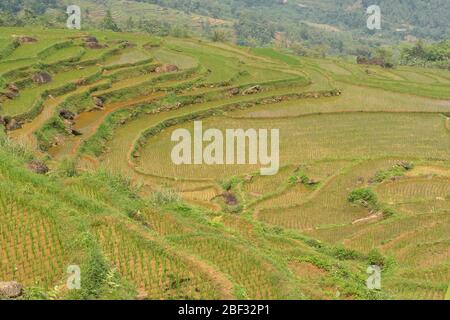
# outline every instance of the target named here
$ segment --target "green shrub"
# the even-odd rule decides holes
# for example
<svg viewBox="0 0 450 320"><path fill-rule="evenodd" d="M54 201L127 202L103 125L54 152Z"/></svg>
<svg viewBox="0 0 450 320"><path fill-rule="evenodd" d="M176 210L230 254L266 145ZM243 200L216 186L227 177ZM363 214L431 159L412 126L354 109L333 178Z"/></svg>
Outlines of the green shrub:
<svg viewBox="0 0 450 320"><path fill-rule="evenodd" d="M385 206L381 206L381 208L380 209L383 214L384 219L385 218L388 218L393 216L397 214L397 212L393 209L389 207Z"/></svg>
<svg viewBox="0 0 450 320"><path fill-rule="evenodd" d="M414 164L409 162L403 162L396 164L391 168L387 170L383 171L378 171L373 179L374 182L380 183L388 179L396 177L400 177L404 175L405 172L413 169L414 168Z"/></svg>
<svg viewBox="0 0 450 320"><path fill-rule="evenodd" d="M367 207L375 208L378 204L378 200L376 194L369 188L359 188L354 190L349 194L348 199L349 202L362 205L362 206Z"/></svg>
<svg viewBox="0 0 450 320"><path fill-rule="evenodd" d="M221 183L221 187L225 190L229 190L236 186L238 184L242 181L241 179L235 176L234 176L230 178L222 181Z"/></svg>
<svg viewBox="0 0 450 320"><path fill-rule="evenodd" d="M381 267L385 266L386 262L386 260L384 256L376 249L375 248L371 250L368 255L368 264L371 265L376 265L380 267Z"/></svg>
<svg viewBox="0 0 450 320"><path fill-rule="evenodd" d="M342 246L338 246L334 247L331 247L329 250L331 255L336 258L340 260L354 260L359 258L360 254L356 251L345 248Z"/></svg>

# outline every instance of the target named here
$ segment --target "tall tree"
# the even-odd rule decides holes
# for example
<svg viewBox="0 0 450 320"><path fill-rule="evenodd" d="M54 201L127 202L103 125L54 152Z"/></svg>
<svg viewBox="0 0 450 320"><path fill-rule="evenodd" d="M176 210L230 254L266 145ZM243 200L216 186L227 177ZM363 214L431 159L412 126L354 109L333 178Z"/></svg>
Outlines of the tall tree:
<svg viewBox="0 0 450 320"><path fill-rule="evenodd" d="M108 9L104 18L101 24L101 27L106 30L109 30L117 32L121 31L119 27L113 19L111 11Z"/></svg>

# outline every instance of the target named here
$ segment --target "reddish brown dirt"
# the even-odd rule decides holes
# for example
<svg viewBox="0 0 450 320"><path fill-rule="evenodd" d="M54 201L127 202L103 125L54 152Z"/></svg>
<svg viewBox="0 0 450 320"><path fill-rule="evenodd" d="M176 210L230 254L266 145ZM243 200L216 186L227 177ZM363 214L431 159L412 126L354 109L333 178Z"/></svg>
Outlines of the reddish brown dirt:
<svg viewBox="0 0 450 320"><path fill-rule="evenodd" d="M107 105L102 109L96 110L89 112L84 112L78 115L75 119L75 124L72 128L82 133L82 136L73 137L71 138L72 142L70 150L62 149L60 151L56 150L53 154L55 158L71 157L75 156L82 142L95 134L95 133L104 121L107 116L113 112L119 109L132 107L142 103L149 103L164 96L164 93L154 93L147 96L142 96L132 100L118 102Z"/></svg>

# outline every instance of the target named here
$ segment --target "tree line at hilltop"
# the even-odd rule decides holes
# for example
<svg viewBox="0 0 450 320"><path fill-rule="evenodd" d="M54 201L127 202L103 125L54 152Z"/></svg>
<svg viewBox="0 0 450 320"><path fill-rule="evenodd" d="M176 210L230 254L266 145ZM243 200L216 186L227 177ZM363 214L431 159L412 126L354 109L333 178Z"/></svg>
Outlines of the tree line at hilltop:
<svg viewBox="0 0 450 320"><path fill-rule="evenodd" d="M87 8L83 13L83 24L91 27L115 31L143 31L160 36L168 36L185 37L190 35L208 37L214 41L230 41L241 45L257 47L274 45L287 48L299 55L322 57L327 55L342 56L357 56L369 59L382 59L389 64L398 64L449 67L449 37L450 23L448 17L450 10L450 0L411 0L406 2L382 0L323 0L319 5L309 1L302 2L290 0L286 2L273 0L136 0L177 10L187 13L231 21L231 26L213 25L207 20L201 20L201 30L194 30L188 26L175 24L162 18L154 19L128 17L126 21L115 21L108 8L102 21L92 22ZM1 0L0 5L0 26L42 25L49 27L63 27L67 18L64 5L58 0ZM372 31L366 28L366 7L373 4L379 4L382 10L382 30ZM404 44L406 35L412 44ZM104 2L106 9L109 2Z"/></svg>

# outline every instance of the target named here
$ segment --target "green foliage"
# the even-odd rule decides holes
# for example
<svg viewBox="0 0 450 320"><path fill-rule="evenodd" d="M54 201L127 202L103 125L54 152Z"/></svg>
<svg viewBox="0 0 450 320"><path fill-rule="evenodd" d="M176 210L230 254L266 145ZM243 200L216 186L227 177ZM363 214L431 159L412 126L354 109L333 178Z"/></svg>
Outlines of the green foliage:
<svg viewBox="0 0 450 320"><path fill-rule="evenodd" d="M329 288L338 290L348 298L379 298L364 288L364 268L367 262L377 264L388 261L378 252L363 254L351 249L360 246L365 249L374 243L376 237L364 239L364 228L383 227L384 222L351 225L346 216L343 226L335 210L330 210L334 220L309 222L304 210L314 206L322 190L305 190L304 202L300 207L286 208L296 210L290 218L303 217L285 229L279 226L266 226L262 221L269 211L242 212L251 197L259 199L260 181L272 187L270 177L258 177L243 184L242 178L235 176L218 183L233 197L239 200L237 205L222 206L222 211L212 212L200 206L189 207L172 188L180 181L170 180L167 185L149 196L147 188L139 188L140 181L155 178L148 176L134 181L106 170L89 169L89 173L77 172L75 159L59 161L57 156L48 163L59 169L56 174L40 176L26 170L26 151L10 143L1 131L0 158L0 184L2 195L14 192L27 204L26 210L31 212L36 206L58 223L56 227L44 227L43 231L58 230L63 234L64 254L82 267L82 290L66 293L57 288L27 288L27 299L49 298L102 299L135 297L135 293L121 278L121 272L133 279L136 263L114 265L109 254L122 255L129 247L116 247L103 251L98 244L103 238L103 227L108 228L119 221L138 234L138 243L146 236L159 245L167 258L171 257L173 251L187 256L189 272L200 262L223 273L223 279L231 282L235 296L243 299L257 297L310 298L308 279L296 273L290 262L307 261L320 268L320 279L311 286L311 297L323 295L329 298ZM204 67L191 70L179 79L179 74L159 77L156 82L152 81L127 87L118 83L120 90L108 90L98 93L107 102L125 101L131 97L146 98L149 92L163 91L169 93L156 103L129 106L109 114L94 135L81 136L82 152L99 155L105 150L105 141L114 137L114 129L142 115L152 113L159 108L156 118L162 122L150 125L144 121L133 136L128 145L135 151L146 143L149 137L177 124L218 115L255 106L308 98L339 100L335 91L315 91L302 85L307 84L307 76L278 80L261 84L264 91L255 98L236 95L230 96L230 87L215 89L205 79ZM245 51L238 63L244 70L233 70L231 84L241 91L251 85L247 82L257 73L264 73L264 61L270 61L269 65L300 74L318 70L321 62L311 59L301 59L270 48L245 49L196 41L168 38L161 42L165 50L166 42L181 43L178 50L197 56L189 50L197 45L205 50L205 56L211 51L222 51L224 56L238 56L240 51ZM51 105L53 117L37 132L38 141L43 151L51 146L56 135L66 134L66 124L57 114L61 106L76 113L88 110L94 90L86 93L73 95L62 103ZM92 78L93 82L107 78L106 89L120 81L127 82L128 76L147 74L153 66L148 59L144 65L119 64ZM351 191L348 201L382 213L386 217L395 214L394 210L379 202L372 188L362 188ZM339 193L356 185L354 176L346 186L348 171L328 168L323 175L313 169L311 175L327 179L326 187L338 183ZM360 243L343 241L348 247L328 243L326 232L339 227L349 228L348 239L359 239ZM374 182L381 182L413 168L409 162L376 174ZM336 203L356 216L361 213L345 204L345 193L328 198L322 209L326 210ZM169 280L167 289L181 289L184 282L163 265L157 265ZM289 183L315 184L305 172L299 170L287 179ZM139 175L140 168L128 164L121 167L128 177ZM196 182L184 181L183 190L204 191ZM71 91L74 85L66 85L47 92L56 95ZM166 83L156 86L160 82L173 82L195 76L199 81L177 81L175 86L168 87ZM98 32L115 40L129 35ZM26 69L13 74L16 80L27 77ZM205 189L217 188L217 180L210 179ZM135 259L144 270L146 261L136 253ZM316 240L299 234L294 228L301 228L304 233L322 240ZM283 192L289 188L284 174L281 180ZM233 59L219 60L227 69ZM249 186L258 191L250 195L244 187ZM295 225L306 221L316 228ZM324 82L333 82L324 71ZM274 282L274 286L265 287L259 284ZM234 257L242 256L241 262L235 264ZM99 162L109 163L108 155ZM379 52L380 56L389 56L389 52ZM0 207L4 205L6 197L0 199ZM129 240L129 235L125 232L122 240ZM190 251L195 246L199 246L197 253ZM223 104L225 99L231 99L233 103ZM174 112L168 106L181 107ZM254 275L251 284L244 283ZM217 256L209 255L217 248ZM229 216L227 212L243 214ZM91 61L99 61L100 54ZM248 257L256 257L255 262ZM170 297L178 297L170 292Z"/></svg>
<svg viewBox="0 0 450 320"><path fill-rule="evenodd" d="M405 162L398 163L392 166L390 169L377 172L372 180L373 182L380 183L384 181L392 178L401 177L405 174L405 172L413 169L414 168L414 164L413 163L404 161Z"/></svg>
<svg viewBox="0 0 450 320"><path fill-rule="evenodd" d="M13 41L0 51L0 60L3 59L4 59L13 53L20 45L20 43L16 40L14 41Z"/></svg>
<svg viewBox="0 0 450 320"><path fill-rule="evenodd" d="M309 185L310 181L311 181L309 177L303 171L299 171L294 174L295 175L290 176L288 180L289 184L295 184L300 183L305 185Z"/></svg>
<svg viewBox="0 0 450 320"><path fill-rule="evenodd" d="M214 30L212 34L211 39L214 42L226 42L228 38L228 37L225 31L223 30Z"/></svg>
<svg viewBox="0 0 450 320"><path fill-rule="evenodd" d="M242 179L238 177L234 176L230 178L222 181L221 183L221 187L225 190L230 190L235 187L242 182Z"/></svg>
<svg viewBox="0 0 450 320"><path fill-rule="evenodd" d="M348 197L348 201L352 203L357 204L374 211L381 212L384 218L389 218L396 214L396 211L385 204L381 203L378 199L374 191L370 188L359 188L354 190L350 193Z"/></svg>
<svg viewBox="0 0 450 320"><path fill-rule="evenodd" d="M353 250L348 249L342 246L335 246L337 247L332 247L328 249L330 255L340 260L353 260L357 259L361 257L361 254Z"/></svg>
<svg viewBox="0 0 450 320"><path fill-rule="evenodd" d="M349 194L348 199L349 202L361 205L365 207L376 207L378 203L378 200L376 195L371 188L359 188L354 190Z"/></svg>
<svg viewBox="0 0 450 320"><path fill-rule="evenodd" d="M48 120L44 126L34 133L38 141L39 147L42 151L47 151L53 145L54 139L57 134L67 135L66 127L63 121L60 117L55 116Z"/></svg>
<svg viewBox="0 0 450 320"><path fill-rule="evenodd" d="M399 177L403 176L406 170L403 167L395 165L391 169L383 171L378 171L373 179L374 182L380 183L388 179L395 177Z"/></svg>
<svg viewBox="0 0 450 320"><path fill-rule="evenodd" d="M276 28L273 24L273 22L263 16L252 13L247 12L242 14L241 14L236 24L235 23L235 28L238 38L238 44L243 45L256 46L267 45L272 43L275 33Z"/></svg>
<svg viewBox="0 0 450 320"><path fill-rule="evenodd" d="M117 32L121 31L119 27L113 18L110 10L107 10L106 14L101 24L102 29L106 30L110 30L116 32Z"/></svg>
<svg viewBox="0 0 450 320"><path fill-rule="evenodd" d="M368 264L371 265L376 265L380 267L382 267L386 265L386 259L378 250L374 248L369 253L367 258L368 260Z"/></svg>
<svg viewBox="0 0 450 320"><path fill-rule="evenodd" d="M423 41L419 41L413 46L404 47L401 52L401 63L407 65L431 66L435 66L443 68L450 68L450 40L441 41L441 42L429 45L426 45Z"/></svg>

